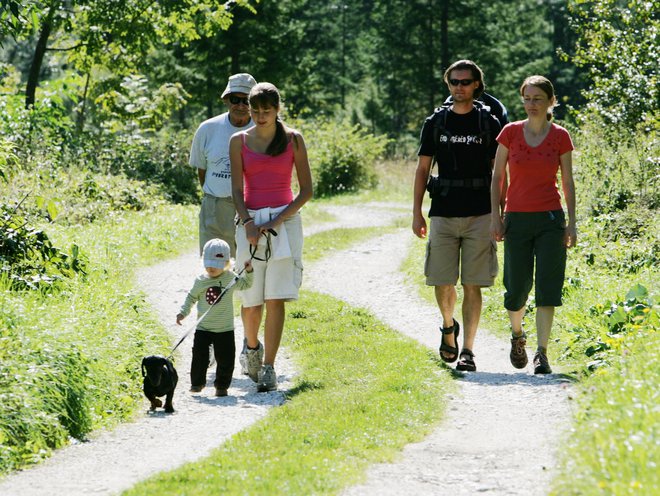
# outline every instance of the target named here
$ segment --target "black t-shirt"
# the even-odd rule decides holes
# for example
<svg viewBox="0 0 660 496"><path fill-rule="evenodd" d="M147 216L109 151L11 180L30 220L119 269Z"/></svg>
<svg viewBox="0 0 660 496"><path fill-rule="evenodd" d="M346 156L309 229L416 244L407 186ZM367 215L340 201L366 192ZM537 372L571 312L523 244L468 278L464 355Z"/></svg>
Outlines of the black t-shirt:
<svg viewBox="0 0 660 496"><path fill-rule="evenodd" d="M445 128L451 133L451 137L441 134L439 138L440 144L437 151L437 169L431 172L442 178L450 180L475 179L487 179L492 173L491 163L497 148L496 138L500 130L500 125L497 119L490 115L490 140L480 131L479 112L475 109L467 114L458 114L448 109ZM490 189L485 182L482 187L454 186L448 187L445 195L436 195L432 198L429 216L454 217L465 217L489 214L491 210L490 199ZM421 134L418 155L431 156L436 154L436 148L434 141L434 115L426 119ZM486 142L490 141L489 147Z"/></svg>

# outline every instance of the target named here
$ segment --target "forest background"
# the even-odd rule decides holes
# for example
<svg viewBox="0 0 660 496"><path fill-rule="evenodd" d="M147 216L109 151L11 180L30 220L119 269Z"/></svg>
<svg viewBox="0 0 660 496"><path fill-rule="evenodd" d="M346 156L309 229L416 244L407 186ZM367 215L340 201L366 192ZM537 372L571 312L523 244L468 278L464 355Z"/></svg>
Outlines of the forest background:
<svg viewBox="0 0 660 496"><path fill-rule="evenodd" d="M182 205L198 205L199 186L186 161L193 133L200 122L225 110L219 96L230 73L247 72L279 86L286 102L286 120L303 129L309 147L317 197L334 197L376 187L386 164L404 164L414 160L421 123L448 94L441 77L448 64L460 58L473 58L485 71L487 90L506 104L512 120L524 118L517 89L526 75L544 74L554 81L560 104L555 113L576 142L575 171L578 187L580 242L577 256L584 276L570 279L566 287L588 302L585 293L601 291L595 303L578 310L566 330L564 358L582 357L576 367L588 376L644 349L657 350L657 269L660 259L660 239L656 220L660 194L658 54L660 50L660 2L636 0L456 1L426 0L355 1L277 0L216 2L205 0L47 0L0 0L0 283L2 306L0 321L0 472L33 462L71 437L79 438L105 422L130 417L140 397L130 392L140 380L131 362L154 344L154 325L114 324L130 337L131 356L121 353L125 344L101 345L113 367L102 367L93 345L60 338L85 332L83 322L44 322L45 315L28 316L34 307L54 316L58 304L66 309L81 287L89 294L80 306L118 291L96 277L111 279L109 267L100 266L95 246L84 246L70 233L105 229L132 213L155 215ZM104 259L131 265L120 242L104 247ZM138 308L141 302L117 293L116 308ZM103 390L103 374L119 375L118 390ZM154 237L150 249L156 254L167 250L168 240ZM658 362L657 351L643 358L651 371ZM644 448L657 447L657 426ZM645 412L657 420L657 408L647 405ZM176 239L179 226L164 227ZM52 330L51 340L44 339L44 328ZM156 341L167 348L163 334Z"/></svg>

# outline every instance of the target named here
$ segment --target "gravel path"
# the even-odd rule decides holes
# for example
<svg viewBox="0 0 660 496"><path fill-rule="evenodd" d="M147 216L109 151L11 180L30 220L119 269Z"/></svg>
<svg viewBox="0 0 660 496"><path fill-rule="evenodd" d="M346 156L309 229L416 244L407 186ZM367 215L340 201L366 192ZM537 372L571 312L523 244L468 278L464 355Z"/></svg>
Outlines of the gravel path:
<svg viewBox="0 0 660 496"><path fill-rule="evenodd" d="M534 377L530 364L526 370L518 371L511 366L508 358L509 344L480 328L474 347L478 372L464 373L459 380L459 392L448 404L446 420L422 442L408 445L397 463L376 465L369 470L366 483L344 491L346 496L369 495L433 495L444 494L473 495L479 493L494 495L546 495L555 461L554 457L562 431L570 425L570 415L568 402L569 384L556 375ZM307 287L342 299L353 305L368 309L387 325L435 350L439 344L439 312L436 307L425 302L406 284L398 270L413 236L409 229L403 229L323 259L319 262L306 280ZM329 277L335 267L350 264L351 284Z"/></svg>
<svg viewBox="0 0 660 496"><path fill-rule="evenodd" d="M447 420L422 442L406 447L399 462L374 466L369 472L366 483L346 490L345 495L432 494L545 494L561 429L569 423L568 386L556 376L541 379L526 372L515 372L508 362L508 344L480 330L474 349L479 372L464 375L459 381L459 392L448 406ZM175 414L149 413L145 410L135 422L124 424L113 430L96 433L89 441L64 447L40 465L12 475L0 482L0 494L10 496L115 494L160 471L169 470L206 455L234 434L263 417L270 407L280 405L296 371L284 348L278 355L277 370L280 391L258 394L253 382L241 375L238 363L228 398L215 398L211 386L198 395L188 394L192 337L187 338L177 352L176 364L180 380L174 400ZM388 325L430 347L437 348L437 309L421 300L404 283L398 269L412 235L409 229L402 229L325 259L306 269L304 287L324 292L368 309ZM136 281L173 335L173 343L192 323L191 315L182 328L175 325L175 315L193 279L201 267L196 253L190 253L140 272ZM400 210L393 214L384 203L359 206L327 207L338 220L317 226L306 226L305 235L338 227L363 227L390 224L393 215L406 215ZM333 279L338 262L352 274L350 286L341 277ZM237 347L242 343L241 319L236 319Z"/></svg>

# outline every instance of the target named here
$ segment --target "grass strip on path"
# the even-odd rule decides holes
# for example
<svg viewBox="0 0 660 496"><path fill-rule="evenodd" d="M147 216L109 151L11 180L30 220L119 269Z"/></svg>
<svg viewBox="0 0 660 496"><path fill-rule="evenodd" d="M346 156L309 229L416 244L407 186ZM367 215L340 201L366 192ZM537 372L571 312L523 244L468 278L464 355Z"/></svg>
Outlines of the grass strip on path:
<svg viewBox="0 0 660 496"><path fill-rule="evenodd" d="M393 460L396 453L408 443L421 440L443 416L445 393L454 387L448 372L430 350L381 324L367 312L326 296L304 291L300 300L289 305L284 345L293 353L300 372L285 404L270 411L267 417L250 428L239 433L207 458L141 483L125 493L129 495L160 494L194 495L199 494L285 494L289 495L332 494L359 480L370 463Z"/></svg>

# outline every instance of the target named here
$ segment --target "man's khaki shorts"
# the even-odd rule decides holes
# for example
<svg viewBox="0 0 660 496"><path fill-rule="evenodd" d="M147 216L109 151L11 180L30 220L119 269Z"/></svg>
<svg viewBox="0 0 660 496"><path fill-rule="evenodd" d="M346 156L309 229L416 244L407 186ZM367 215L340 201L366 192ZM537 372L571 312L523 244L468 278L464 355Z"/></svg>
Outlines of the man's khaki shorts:
<svg viewBox="0 0 660 496"><path fill-rule="evenodd" d="M234 258L236 253L235 232L236 228L235 220L236 212L232 197L220 198L205 194L202 199L199 217L199 247L201 256L205 243L211 239L219 238L227 242L230 247L231 255Z"/></svg>
<svg viewBox="0 0 660 496"><path fill-rule="evenodd" d="M497 250L496 244L490 235L490 213L482 216L464 217L431 217L429 238L426 250L425 268L426 284L430 286L456 285L460 273L461 285L471 285L483 287L492 286L498 271Z"/></svg>

